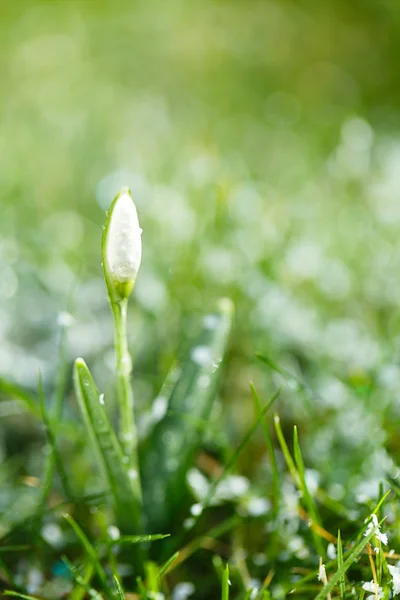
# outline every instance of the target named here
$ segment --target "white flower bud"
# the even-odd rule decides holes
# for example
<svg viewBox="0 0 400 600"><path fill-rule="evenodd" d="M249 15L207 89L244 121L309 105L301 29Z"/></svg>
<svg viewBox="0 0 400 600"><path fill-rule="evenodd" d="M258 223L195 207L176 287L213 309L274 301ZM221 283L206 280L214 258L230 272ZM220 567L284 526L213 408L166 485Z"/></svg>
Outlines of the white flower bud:
<svg viewBox="0 0 400 600"><path fill-rule="evenodd" d="M132 290L140 266L142 253L141 229L139 223L135 205L128 191L123 189L112 204L106 225L103 242L103 259L105 274L110 293L115 292L119 299L127 297ZM111 285L113 290L109 289Z"/></svg>

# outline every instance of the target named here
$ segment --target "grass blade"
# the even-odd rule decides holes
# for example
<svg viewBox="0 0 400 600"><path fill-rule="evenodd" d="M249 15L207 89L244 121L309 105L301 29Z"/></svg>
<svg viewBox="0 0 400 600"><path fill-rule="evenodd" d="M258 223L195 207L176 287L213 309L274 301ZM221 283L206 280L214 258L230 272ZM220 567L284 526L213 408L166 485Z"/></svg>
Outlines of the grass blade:
<svg viewBox="0 0 400 600"><path fill-rule="evenodd" d="M175 512L181 506L183 498L187 492L186 479L187 472L193 463L193 458L201 440L202 432L197 426L198 420L207 421L215 394L219 375L218 367L224 355L231 327L233 308L231 302L225 299L220 301L217 311L205 318L203 329L191 351L189 359L183 364L180 376L176 381L169 398L167 414L155 426L146 442L141 449L140 454L144 500L143 504L148 521L157 529L169 528ZM185 415L191 418L182 422Z"/></svg>
<svg viewBox="0 0 400 600"><path fill-rule="evenodd" d="M178 550L176 553L175 553L160 567L159 572L159 578L162 578L168 571L170 567L177 559L180 553Z"/></svg>
<svg viewBox="0 0 400 600"><path fill-rule="evenodd" d="M200 502L202 510L198 516L194 517L191 527L186 530L186 533L194 528L204 509L208 507L211 502L215 492L218 486L234 465L247 446L250 440L267 412L280 394L279 388L274 394L266 405L262 409L258 417L251 427L247 431L242 440L230 459L224 467L220 475L212 483L205 498ZM178 539L180 540L185 536L181 535Z"/></svg>
<svg viewBox="0 0 400 600"><path fill-rule="evenodd" d="M307 486L305 472L304 464L299 444L297 428L295 425L294 430L294 437L293 441L294 447L294 455L299 477L300 489L304 499L304 504L305 504L312 522L321 527L321 522L313 500ZM320 557L325 555L325 550L320 537L312 528L312 533L317 551Z"/></svg>
<svg viewBox="0 0 400 600"><path fill-rule="evenodd" d="M147 535L127 536L123 536L110 542L115 545L126 544L132 544L145 543L154 541L161 540L170 536L170 534L155 534L151 535Z"/></svg>
<svg viewBox="0 0 400 600"><path fill-rule="evenodd" d="M10 590L6 590L3 592L2 593L7 596L11 596L23 599L24 600L39 600L38 597L35 597L33 596L20 593Z"/></svg>
<svg viewBox="0 0 400 600"><path fill-rule="evenodd" d="M113 594L111 589L108 583L106 574L99 560L97 551L95 549L91 544L81 528L75 520L69 515L65 513L64 517L73 529L80 541L88 557L91 561L94 567L98 577L105 591L111 598Z"/></svg>
<svg viewBox="0 0 400 600"><path fill-rule="evenodd" d="M123 533L136 533L140 526L140 503L139 492L135 485L135 479L130 478L124 463L122 451L103 406L100 401L100 397L87 366L82 359L77 359L75 363L74 376L75 389L81 411L85 420L87 428L94 444L110 490L118 526Z"/></svg>
<svg viewBox="0 0 400 600"><path fill-rule="evenodd" d="M274 446L269 429L266 419L264 418L261 423L264 433L266 447L270 458L272 470L273 486L273 499L274 497L273 513L275 520L277 517L279 512L281 488L279 471ZM262 410L262 406L261 401L253 383L251 381L250 388L258 415Z"/></svg>
<svg viewBox="0 0 400 600"><path fill-rule="evenodd" d="M40 411L38 403L36 398L17 384L10 382L3 378L0 378L0 390L1 394L7 397L12 398L20 402L26 406L31 413L40 419Z"/></svg>
<svg viewBox="0 0 400 600"><path fill-rule="evenodd" d="M117 576L115 574L114 577L114 582L117 594L117 598L120 600L125 600L125 596L124 591L120 582Z"/></svg>
<svg viewBox="0 0 400 600"><path fill-rule="evenodd" d="M103 597L95 590L90 586L90 582L93 576L94 572L94 566L91 562L88 566L85 575L83 576L79 573L77 569L65 556L61 558L69 570L69 571L74 581L77 583L78 587L71 592L69 600L82 600L87 595L94 600L103 600Z"/></svg>
<svg viewBox="0 0 400 600"><path fill-rule="evenodd" d="M227 564L223 572L222 583L222 589L221 600L229 600L229 587L230 583L229 578L229 568L228 564Z"/></svg>
<svg viewBox="0 0 400 600"><path fill-rule="evenodd" d="M207 507L210 503L218 486L225 477L226 475L231 469L247 446L249 442L265 415L278 397L281 390L277 390L268 402L262 409L259 415L253 424L248 430L237 448L219 476L213 481L205 498L201 503L203 509Z"/></svg>
<svg viewBox="0 0 400 600"><path fill-rule="evenodd" d="M296 467L291 455L282 431L280 424L280 418L278 414L274 414L274 423L277 436L287 465L290 473L295 484L299 487L299 479Z"/></svg>
<svg viewBox="0 0 400 600"><path fill-rule="evenodd" d="M341 534L339 529L338 533L337 546L337 551L338 569L339 571L343 570L343 548L341 540ZM339 586L340 594L341 598L344 598L345 592L345 583L344 574L340 577L339 582Z"/></svg>
<svg viewBox="0 0 400 600"><path fill-rule="evenodd" d="M331 578L328 582L316 597L315 600L324 600L326 597L344 576L346 572L351 566L375 534L375 529L373 528L371 532L367 536L363 536L359 542L355 546L351 551L346 559L343 564Z"/></svg>

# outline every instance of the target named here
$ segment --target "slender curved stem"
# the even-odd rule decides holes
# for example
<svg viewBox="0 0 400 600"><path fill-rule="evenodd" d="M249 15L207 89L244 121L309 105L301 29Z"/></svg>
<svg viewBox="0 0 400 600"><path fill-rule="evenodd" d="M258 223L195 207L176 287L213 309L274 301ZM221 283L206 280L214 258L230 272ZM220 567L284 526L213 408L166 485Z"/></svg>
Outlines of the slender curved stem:
<svg viewBox="0 0 400 600"><path fill-rule="evenodd" d="M133 487L138 496L141 497L141 488L139 476L137 450L137 438L134 414L134 397L130 379L132 368L132 360L128 349L127 336L127 306L128 300L126 298L118 302L111 302L112 311L114 319L114 328L117 371L117 387L120 411L120 422L119 435L122 448Z"/></svg>

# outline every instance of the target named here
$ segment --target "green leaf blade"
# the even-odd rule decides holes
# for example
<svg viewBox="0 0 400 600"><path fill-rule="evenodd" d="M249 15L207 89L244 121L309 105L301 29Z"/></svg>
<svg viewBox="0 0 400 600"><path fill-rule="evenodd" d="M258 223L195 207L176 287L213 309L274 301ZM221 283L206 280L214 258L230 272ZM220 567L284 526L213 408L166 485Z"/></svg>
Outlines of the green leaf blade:
<svg viewBox="0 0 400 600"><path fill-rule="evenodd" d="M74 376L74 383L79 405L89 433L95 448L110 491L118 526L124 534L136 534L140 532L141 526L141 510L140 493L135 486L135 479L130 477L124 463L122 451L104 408L100 401L100 397L89 370L82 358L75 361Z"/></svg>

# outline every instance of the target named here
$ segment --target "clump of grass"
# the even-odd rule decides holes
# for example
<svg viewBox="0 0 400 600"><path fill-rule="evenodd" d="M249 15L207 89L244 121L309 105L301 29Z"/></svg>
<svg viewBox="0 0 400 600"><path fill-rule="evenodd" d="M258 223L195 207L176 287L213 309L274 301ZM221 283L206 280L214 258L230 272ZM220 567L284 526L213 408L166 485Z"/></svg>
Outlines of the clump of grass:
<svg viewBox="0 0 400 600"><path fill-rule="evenodd" d="M64 418L63 403L67 388L64 336L60 345L60 363L54 403L49 406L40 376L37 397L13 384L0 380L0 391L30 412L32 419L42 420L48 447L40 476L31 476L28 468L20 485L10 486L10 501L3 511L0 523L0 580L4 597L36 598L153 599L220 598L224 600L279 600L287 596L314 599L363 597L365 591L380 599L400 590L400 569L395 563L400 557L389 546L384 527L393 533L399 521L397 487L394 477L387 477L395 493L380 488L378 504L371 498L357 514L312 481L300 446L298 428L294 426L292 443L288 443L279 415L275 413L273 434L269 414L272 406L286 387L294 388L307 407L313 402L313 393L303 382L260 354L259 358L280 380L279 388L272 384L270 398L264 403L252 382L250 386L257 415L233 448L224 442L215 443L225 419L213 415L221 365L227 349L233 314L232 302L220 299L213 312L205 316L189 354L172 368L158 397L159 409L148 422L145 434L139 437L132 385L132 365L127 336L128 299L133 292L141 261L142 239L136 209L128 189L123 189L112 202L103 232L102 257L105 281L113 317L116 363L117 416L111 409L107 398L97 387L85 359L77 358L73 368L74 391L82 420L73 415ZM251 482L235 473L261 426L269 461L261 483ZM383 505L388 506L388 520L382 516ZM13 465L6 465L4 473L11 473Z"/></svg>

